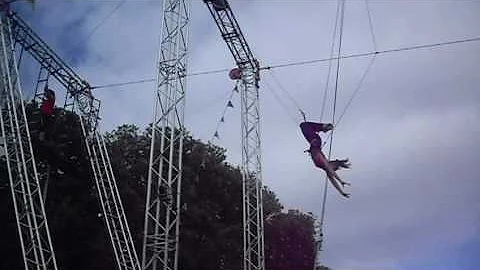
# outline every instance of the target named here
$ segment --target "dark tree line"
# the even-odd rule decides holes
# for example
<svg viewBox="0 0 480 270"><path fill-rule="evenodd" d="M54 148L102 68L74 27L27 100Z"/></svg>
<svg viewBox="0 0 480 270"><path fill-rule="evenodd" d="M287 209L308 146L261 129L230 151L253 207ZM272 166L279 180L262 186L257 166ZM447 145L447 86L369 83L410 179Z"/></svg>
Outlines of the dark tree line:
<svg viewBox="0 0 480 270"><path fill-rule="evenodd" d="M38 166L49 170L48 195L46 199L46 210L56 256L60 269L73 270L82 269L116 269L112 250L100 212L95 185L92 179L77 116L61 109L56 109L52 140L38 141L39 113L36 104L29 104L27 108L33 145ZM242 176L238 167L226 162L226 151L218 146L203 143L188 134L184 139L180 249L180 269L242 269L243 242L242 217ZM143 238L144 209L150 145L150 129L141 130L134 125L123 125L105 135L109 153L126 214L139 257ZM309 216L297 211L282 212L283 207L274 192L265 187L263 191L265 226L265 252L267 269L313 269L313 220ZM23 264L5 163L2 158L0 168L0 269L23 269Z"/></svg>

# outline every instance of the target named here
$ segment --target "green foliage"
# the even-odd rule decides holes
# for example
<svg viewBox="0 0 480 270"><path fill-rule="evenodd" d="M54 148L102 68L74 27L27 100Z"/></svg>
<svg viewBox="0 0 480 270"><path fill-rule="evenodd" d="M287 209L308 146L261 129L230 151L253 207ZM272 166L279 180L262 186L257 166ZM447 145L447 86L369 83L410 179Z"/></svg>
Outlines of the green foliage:
<svg viewBox="0 0 480 270"><path fill-rule="evenodd" d="M314 220L309 216L297 210L290 210L286 213L280 213L265 221L266 264L266 268L279 270L284 269L312 269L314 260L313 224Z"/></svg>
<svg viewBox="0 0 480 270"><path fill-rule="evenodd" d="M27 109L33 145L39 170L50 170L46 210L59 267L66 270L87 269L116 269L111 246L101 215L95 186L93 182L77 116L57 108L52 139L43 143L38 140L39 114L36 104L28 104ZM197 140L186 134L183 146L183 165L180 252L180 269L242 269L243 242L242 176L239 168L226 162L226 150ZM108 149L126 214L137 250L140 254L143 233L145 198L150 150L151 126L144 131L133 125L123 125L105 135ZM265 237L267 269L308 269L313 269L313 224L311 219L298 211L282 213L283 207L273 191L264 186L263 192L265 225ZM0 269L22 269L23 265L6 170L3 162L0 167L0 224L1 254L13 254L0 260Z"/></svg>

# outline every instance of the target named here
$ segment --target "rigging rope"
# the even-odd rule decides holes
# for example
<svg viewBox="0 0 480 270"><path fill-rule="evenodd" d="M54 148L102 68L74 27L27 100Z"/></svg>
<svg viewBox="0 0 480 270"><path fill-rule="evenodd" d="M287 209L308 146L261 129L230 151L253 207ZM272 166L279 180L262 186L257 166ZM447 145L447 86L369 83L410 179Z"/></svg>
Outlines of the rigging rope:
<svg viewBox="0 0 480 270"><path fill-rule="evenodd" d="M480 37L470 37L472 38L467 38L450 41L428 44L416 45L376 51L367 52L363 53L350 54L329 58L300 61L281 64L264 67L261 69L267 69L287 67L312 64L329 61L332 60L345 59L365 57L367 56L399 52L438 47L462 43L475 42L480 41Z"/></svg>
<svg viewBox="0 0 480 270"><path fill-rule="evenodd" d="M348 101L343 111L337 121L335 121L338 86L339 71L340 65L340 61L341 57L338 57L337 62L337 71L335 85L335 94L334 98L333 107L332 123L334 126L334 128L329 135L328 141L330 142L329 147L328 159L330 161L333 142L333 135L335 128L340 122L343 117L363 84L374 63L377 54L374 54L371 60L352 95ZM324 186L324 191L322 205L320 222L319 226L320 234L320 249L323 239L323 231L326 208L327 188L328 184L327 177L325 177ZM341 51L343 28L344 18L345 0L342 0L342 11L340 28L340 32L338 52L338 56L340 56ZM365 0L367 7L368 16L369 16L370 27L374 49L376 52L376 44L371 17L368 6L368 2L369 1ZM322 147L327 143L325 141ZM318 260L317 255L315 260Z"/></svg>
<svg viewBox="0 0 480 270"><path fill-rule="evenodd" d="M332 124L335 125L335 118L337 98L338 88L338 84L340 65L340 58L339 56L337 60L336 75L335 86L333 106ZM327 194L327 190L328 184L327 177L325 177L324 186L324 190L322 204L320 222L320 232L323 233L323 229L324 223L325 213ZM341 7L340 23L339 30L339 36L338 57L341 53L342 42L343 32L344 16L345 4L345 0L342 0ZM333 142L333 136L334 130L332 130L330 134L330 143L329 147L328 160L330 160Z"/></svg>
<svg viewBox="0 0 480 270"><path fill-rule="evenodd" d="M223 68L225 69L209 70L210 71L196 72L185 75L188 77L201 75L205 75L219 73L226 72L232 70L229 68Z"/></svg>
<svg viewBox="0 0 480 270"><path fill-rule="evenodd" d="M264 85L268 86L266 87L274 96L277 101L284 109L292 121L296 124L298 124L298 123L297 119L293 116L289 110L287 105L283 102L279 95L276 93L268 82L269 81L264 80Z"/></svg>
<svg viewBox="0 0 480 270"><path fill-rule="evenodd" d="M314 264L314 269L316 269L318 264L320 263L320 259L319 254L322 249L323 241L323 230L324 224L325 210L327 191L327 179L325 176L324 181L323 196L321 210L321 219L319 223L317 218L316 222L318 222L318 239L316 239L315 248L314 255L315 253ZM328 60L328 68L327 77L325 85L323 92L322 105L321 107L320 122L322 122L325 109L326 102L329 85L332 66L332 60ZM337 3L335 20L331 46L329 58L332 59L333 57L337 32L338 22L340 10L340 0L338 0ZM337 64L338 69L338 63Z"/></svg>
<svg viewBox="0 0 480 270"><path fill-rule="evenodd" d="M123 0L117 4L106 16L102 18L96 26L92 28L92 29L86 36L82 41L78 42L76 46L72 47L66 54L67 57L69 55L78 48L83 43L89 40L94 33L120 8L126 1L127 0ZM74 55L72 55L69 60L68 62L72 61L74 57Z"/></svg>
<svg viewBox="0 0 480 270"><path fill-rule="evenodd" d="M326 102L327 97L327 93L329 86L331 72L332 64L332 59L327 62L329 63L327 75L327 78L324 90L324 95L323 95L321 111L320 117L320 121L322 121L324 113ZM338 17L340 12L340 1L337 1L336 17L335 18L334 28L330 52L330 56L328 57L332 58L334 53L335 43L337 32L338 21Z"/></svg>
<svg viewBox="0 0 480 270"><path fill-rule="evenodd" d="M428 44L409 46L383 50L377 51L376 50L369 52L353 54L349 54L341 56L332 57L320 59L307 60L303 61L292 61L281 64L274 65L262 67L261 66L260 70L269 70L277 68L289 67L296 66L307 65L317 63L324 62L341 59L345 59L358 58L376 55L392 53L396 52L409 51L421 49L434 48L463 43L476 42L480 41L480 36L474 37L461 39L450 41ZM110 84L104 85L100 85L92 87L94 89L99 89L117 86L122 86L132 84L137 84L149 82L154 82L156 79L146 79L142 80L130 81L127 82ZM225 72L231 69L219 69L217 70L213 70L200 72L196 72L185 75L187 76L194 76L212 74Z"/></svg>
<svg viewBox="0 0 480 270"><path fill-rule="evenodd" d="M371 60L360 80L351 96L348 101L344 109L338 118L335 122L334 127L334 129L338 126L346 113L351 104L353 100L354 99L364 83L366 78L370 71L376 58L375 54L371 59ZM329 136L325 142L323 142L322 147L324 146L330 141L331 137L331 132Z"/></svg>
<svg viewBox="0 0 480 270"><path fill-rule="evenodd" d="M227 102L222 113L221 117L217 123L215 131L212 136L209 142L213 142L215 139L216 137L217 139L219 138L219 134L218 133L220 125L224 122L227 109L230 107L234 108L233 107L233 105L231 101L233 96L235 92L239 92L238 91L239 80L237 80L233 89L232 89Z"/></svg>
<svg viewBox="0 0 480 270"><path fill-rule="evenodd" d="M113 87L124 86L134 84L139 84L149 82L154 82L157 80L155 79L144 79L140 80L132 81L120 83L115 83L103 85L95 86L91 87L92 91L94 89L108 88Z"/></svg>
<svg viewBox="0 0 480 270"><path fill-rule="evenodd" d="M355 89L352 95L348 101L344 109L337 120L336 119L335 127L338 126L342 119L352 102L355 97L359 91L372 67L374 62L376 58L375 54L371 59L371 60Z"/></svg>
<svg viewBox="0 0 480 270"><path fill-rule="evenodd" d="M90 89L99 89L115 87L124 86L134 84L138 84L150 82L154 82L157 80L153 78L151 79L146 79L130 81L125 82L121 83L115 83L103 85L94 86ZM212 74L221 73L229 71L231 69L218 69L216 70L212 70L200 72L196 72L188 74L185 76L189 77L201 75L205 75Z"/></svg>
<svg viewBox="0 0 480 270"><path fill-rule="evenodd" d="M372 20L371 15L369 4L369 0L365 0L365 4L368 17L369 24L372 41L374 47L374 51L378 50L377 49L377 45L375 36L374 31L373 24Z"/></svg>
<svg viewBox="0 0 480 270"><path fill-rule="evenodd" d="M304 115L304 111L301 108L298 103L293 97L283 86L280 82L279 80L274 74L272 70L271 69L269 74L270 74L274 81L279 87L287 96L296 107L300 114Z"/></svg>

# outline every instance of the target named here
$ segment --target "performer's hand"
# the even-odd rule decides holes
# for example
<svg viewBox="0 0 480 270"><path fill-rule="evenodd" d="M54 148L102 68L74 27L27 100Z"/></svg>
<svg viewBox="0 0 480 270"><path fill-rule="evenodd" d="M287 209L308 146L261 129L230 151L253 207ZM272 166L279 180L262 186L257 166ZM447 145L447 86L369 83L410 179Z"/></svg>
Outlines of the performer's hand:
<svg viewBox="0 0 480 270"><path fill-rule="evenodd" d="M332 130L333 130L334 127L333 124L329 123L327 124L325 124L325 132Z"/></svg>
<svg viewBox="0 0 480 270"><path fill-rule="evenodd" d="M343 192L342 195L343 196L347 198L350 198L350 194L348 193Z"/></svg>

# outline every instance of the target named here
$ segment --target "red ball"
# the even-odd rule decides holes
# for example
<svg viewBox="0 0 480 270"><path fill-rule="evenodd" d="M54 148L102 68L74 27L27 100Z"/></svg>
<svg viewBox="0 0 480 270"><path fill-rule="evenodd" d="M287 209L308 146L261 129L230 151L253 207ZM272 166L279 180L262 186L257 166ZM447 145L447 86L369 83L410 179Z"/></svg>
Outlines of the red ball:
<svg viewBox="0 0 480 270"><path fill-rule="evenodd" d="M229 75L230 79L235 80L237 80L241 78L242 73L241 69L237 68L232 69L229 73Z"/></svg>

